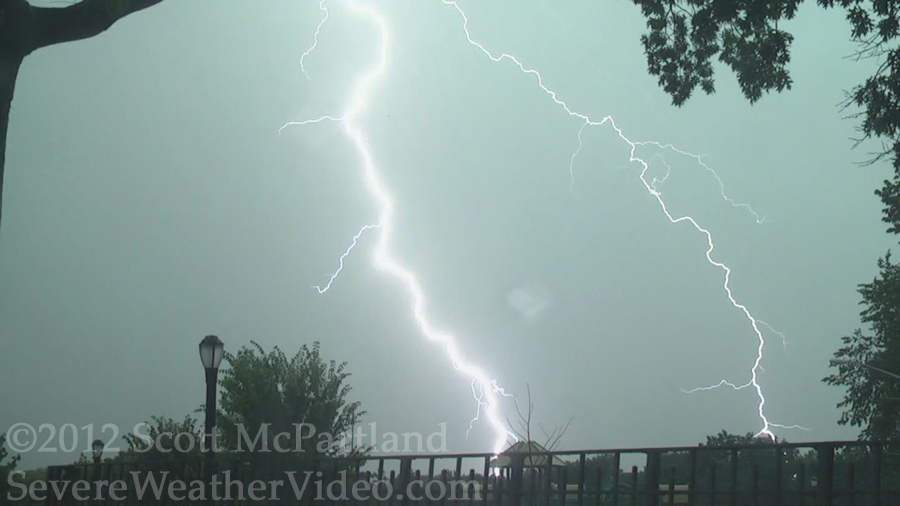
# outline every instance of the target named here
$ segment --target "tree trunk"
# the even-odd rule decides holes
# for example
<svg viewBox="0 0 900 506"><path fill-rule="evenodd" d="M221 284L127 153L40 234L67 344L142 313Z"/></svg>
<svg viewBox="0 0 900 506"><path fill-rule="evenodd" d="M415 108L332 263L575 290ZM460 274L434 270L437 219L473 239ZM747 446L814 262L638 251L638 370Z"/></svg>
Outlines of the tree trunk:
<svg viewBox="0 0 900 506"><path fill-rule="evenodd" d="M16 77L22 60L21 56L13 54L5 54L0 57L0 223L2 223L2 201L6 146L10 108L14 93Z"/></svg>

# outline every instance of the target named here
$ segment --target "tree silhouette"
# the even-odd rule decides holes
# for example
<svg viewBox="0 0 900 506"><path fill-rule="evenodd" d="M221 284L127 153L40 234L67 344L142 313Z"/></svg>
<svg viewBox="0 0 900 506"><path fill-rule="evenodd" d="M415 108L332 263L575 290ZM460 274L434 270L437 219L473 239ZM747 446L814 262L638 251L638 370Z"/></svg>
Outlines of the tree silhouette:
<svg viewBox="0 0 900 506"><path fill-rule="evenodd" d="M858 290L862 297L861 304L866 307L860 312L862 321L871 328L871 335L858 328L852 335L843 337L844 346L835 353L835 357L847 362L836 365L838 372L823 379L827 384L848 387L845 397L837 406L843 410L839 423L862 427L862 436L871 439L893 439L900 436L900 381L863 366L865 364L889 371L900 371L900 287L900 265L892 262L890 252L878 262L880 273L871 283L862 284Z"/></svg>
<svg viewBox="0 0 900 506"><path fill-rule="evenodd" d="M353 456L365 453L368 448L347 448L343 437L349 434L356 420L364 414L359 403L346 400L352 388L346 381L350 374L345 371L346 363L324 360L321 356L319 343L315 341L312 346L302 345L297 353L290 358L277 347L268 352L252 340L252 347L242 347L236 354L224 353L228 368L222 371L220 382L221 396L218 427L222 437L222 447L228 449L240 449L249 454L268 448L263 456L275 453L310 456ZM249 444L258 436L266 436L267 440L260 439L255 445ZM281 434L285 436L276 442L275 437Z"/></svg>
<svg viewBox="0 0 900 506"><path fill-rule="evenodd" d="M8 452L6 448L6 434L0 434L0 481L0 497L2 497L1 501L5 500L7 495L8 481L8 475L14 471L21 456L16 455L7 460Z"/></svg>
<svg viewBox="0 0 900 506"><path fill-rule="evenodd" d="M163 0L86 0L61 8L34 7L25 0L0 0L0 224L2 224L2 197L6 144L10 109L14 94L16 79L21 64L28 55L39 49L61 43L87 39L102 33L123 17L161 2Z"/></svg>
<svg viewBox="0 0 900 506"><path fill-rule="evenodd" d="M650 72L677 106L683 105L698 86L708 95L715 92L713 61L715 57L734 71L743 94L752 104L771 91L781 92L791 87L792 81L787 67L793 35L779 28L779 22L793 19L802 0L631 0L641 8L649 29L641 38ZM816 0L819 6L826 9L838 6L847 11L851 38L858 46L857 59L877 59L880 63L873 75L848 92L844 106L857 106L863 111L853 116L861 119L859 129L862 135L856 144L866 139L881 139L889 142L868 164L888 156L892 158L895 171L893 181L885 180L881 189L876 191L884 205L884 219L892 233L900 232L900 49L898 45L900 0Z"/></svg>

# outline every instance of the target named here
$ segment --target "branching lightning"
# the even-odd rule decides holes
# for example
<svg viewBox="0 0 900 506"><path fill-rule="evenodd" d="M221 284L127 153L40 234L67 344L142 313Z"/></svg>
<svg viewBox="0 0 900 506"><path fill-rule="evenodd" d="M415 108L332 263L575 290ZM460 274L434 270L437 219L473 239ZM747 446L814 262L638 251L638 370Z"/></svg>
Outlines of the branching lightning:
<svg viewBox="0 0 900 506"><path fill-rule="evenodd" d="M365 231L376 228L380 225L364 225L353 238L352 243L339 258L339 266L331 276L324 288L318 285L312 286L321 294L327 293L334 281L340 274L344 267L344 261L356 246L360 238Z"/></svg>
<svg viewBox="0 0 900 506"><path fill-rule="evenodd" d="M787 350L788 341L787 336L783 333L777 330L767 323L761 320L756 321L763 326L768 328L771 332L775 334L781 338L784 350Z"/></svg>
<svg viewBox="0 0 900 506"><path fill-rule="evenodd" d="M758 381L758 374L764 353L765 339L759 327L764 324L756 319L746 306L736 300L730 287L731 268L723 263L713 259L712 254L715 248L712 234L690 216L673 217L655 184L661 182L655 179L651 182L647 181L646 174L649 169L649 163L636 155L638 146L653 145L661 149L670 149L685 156L695 158L702 167L714 175L719 183L722 197L734 207L746 209L760 223L765 219L747 204L739 203L727 196L721 179L713 169L703 162L700 156L680 150L669 144L663 144L656 141L634 141L627 137L611 116L606 116L598 121L585 114L571 109L567 103L560 98L556 92L545 85L543 77L537 70L527 67L516 57L507 53L495 54L473 38L469 29L469 18L456 0L441 0L445 4L455 8L462 20L462 28L467 42L479 50L491 60L498 63L505 61L512 63L523 73L536 79L537 86L570 116L581 120L582 125L578 132L578 147L570 162L571 189L574 194L574 160L581 148L581 134L586 126L598 127L608 124L622 140L630 147L629 162L637 162L643 169L640 174L640 180L650 195L654 197L663 213L672 224L686 223L705 236L708 247L705 254L708 263L724 272L723 288L731 304L745 316L758 340L757 354L750 371L750 381L745 385L740 386L723 380L719 384L699 389L707 390L724 386L730 386L737 390L751 388L755 391L758 401L758 415L762 423L762 427L757 435L764 435L774 439L771 428L795 428L795 426L784 426L770 422L765 413L766 398Z"/></svg>
<svg viewBox="0 0 900 506"><path fill-rule="evenodd" d="M656 185L665 183L668 179L671 173L671 168L664 158L661 155L657 154L653 156L659 158L666 169L665 173L661 179L659 179L654 176L650 186L655 190L659 190Z"/></svg>
<svg viewBox="0 0 900 506"><path fill-rule="evenodd" d="M570 181L570 185L569 190L576 199L580 199L577 194L574 188L575 184L574 163L583 146L582 134L584 130L589 124L588 122L584 122L578 132L577 139L577 147L571 156L569 165Z"/></svg>
<svg viewBox="0 0 900 506"><path fill-rule="evenodd" d="M648 145L652 145L664 150L669 149L681 155L695 159L700 166L713 175L719 185L721 197L735 208L744 209L752 215L758 224L762 224L766 219L766 215L761 215L757 212L749 205L745 203L741 203L737 202L730 197L726 195L723 181L715 170L710 167L702 160L702 156L684 151L677 148L671 144L664 144L654 141L642 141L634 144L643 146Z"/></svg>
<svg viewBox="0 0 900 506"><path fill-rule="evenodd" d="M492 450L498 454L507 442L518 438L503 424L499 411L499 397L511 397L480 367L466 360L457 346L453 335L433 326L426 314L424 293L415 275L393 258L389 247L393 229L393 201L382 180L358 119L366 107L373 84L386 73L390 40L388 27L383 17L369 6L363 6L351 1L348 5L355 13L363 14L377 26L381 42L377 64L360 78L344 111L338 115L327 115L308 120L287 122L278 132L289 126L307 126L327 122L338 122L343 128L343 132L360 156L363 181L367 190L380 209L376 223L362 226L339 259L339 265L324 286L314 286L320 294L327 293L343 269L345 260L357 245L362 235L368 231L377 231L378 237L374 253L374 265L401 283L407 290L411 298L413 314L419 330L426 338L442 347L454 368L469 379L473 397L476 402L476 414L470 423L468 433L483 413L494 433ZM753 316L749 310L735 299L730 286L731 270L728 266L711 258L715 247L711 233L690 216L673 217L657 186L667 180L670 170L667 163L665 176L647 181L649 163L636 155L637 147L650 145L693 158L716 178L723 198L734 207L747 210L759 224L766 219L750 206L733 200L726 194L721 178L699 156L656 141L631 141L610 115L597 120L572 109L549 88L538 71L525 67L515 56L505 53L495 55L470 35L468 17L456 0L441 0L444 4L454 7L460 16L466 40L494 62L506 61L513 64L523 73L536 79L538 87L570 116L579 119L581 123L577 136L577 147L569 160L570 191L576 198L574 165L583 145L582 135L586 127L609 125L630 148L629 163L638 163L643 169L638 176L649 194L655 198L663 213L672 224L687 223L707 238L706 256L708 263L724 272L723 288L731 304L745 316L758 340L757 354L750 372L750 381L741 385L723 380L719 384L684 391L690 393L728 386L736 390L753 389L758 399L758 414L763 426L758 434L774 438L771 428L803 428L798 426L786 426L770 422L765 414L766 399L758 382L758 376L766 342L760 327L764 326L785 339L783 335ZM302 54L300 63L303 74L309 79L303 60L317 47L319 34L329 15L324 0L318 5L325 14L316 29L313 45Z"/></svg>
<svg viewBox="0 0 900 506"><path fill-rule="evenodd" d="M492 448L496 455L502 450L509 439L516 440L516 436L506 428L499 413L498 396L510 396L482 368L466 360L458 348L453 335L434 327L426 315L424 293L415 275L391 256L389 245L393 226L393 201L381 178L364 133L356 121L366 107L372 86L386 72L390 39L387 23L376 10L350 1L349 5L352 10L369 18L378 27L381 43L377 65L359 80L345 111L337 116L324 116L309 120L286 123L279 131L289 126L306 126L327 121L339 122L343 127L344 133L356 149L361 159L363 180L368 191L381 210L376 224L363 226L355 236L353 242L340 258L340 265L324 288L316 287L319 293L326 293L342 270L345 258L352 252L362 234L367 230L378 229L379 235L374 255L375 265L400 282L411 295L413 315L420 331L425 337L443 347L453 367L471 380L473 395L477 404L476 421L484 413L494 433Z"/></svg>
<svg viewBox="0 0 900 506"><path fill-rule="evenodd" d="M320 0L319 9L324 12L324 16L320 21L315 30L313 44L301 55L300 62L300 67L303 74L304 74L308 80L310 77L304 65L305 58L315 50L318 44L319 40L318 40L321 29L327 21L329 17L329 12L325 4L325 0Z"/></svg>

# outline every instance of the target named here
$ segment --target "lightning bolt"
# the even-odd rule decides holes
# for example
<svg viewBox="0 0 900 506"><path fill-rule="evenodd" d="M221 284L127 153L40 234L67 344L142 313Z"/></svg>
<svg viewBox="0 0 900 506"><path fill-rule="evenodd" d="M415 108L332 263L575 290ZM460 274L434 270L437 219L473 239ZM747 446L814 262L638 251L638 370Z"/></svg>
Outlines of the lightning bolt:
<svg viewBox="0 0 900 506"><path fill-rule="evenodd" d="M377 229L379 235L374 253L374 262L377 267L398 281L409 293L412 303L412 311L419 330L427 339L442 347L454 368L471 381L473 394L477 403L476 421L484 413L494 433L493 452L498 455L509 439L517 440L516 436L504 426L499 413L498 396L509 396L485 370L465 359L452 334L434 327L428 318L425 309L425 297L421 286L414 274L391 256L390 241L393 230L394 203L380 175L372 153L367 144L365 135L357 120L365 110L373 84L383 76L387 68L390 39L388 26L384 18L374 9L351 1L348 5L356 14L363 15L377 26L381 41L377 65L359 79L347 107L339 116L324 116L309 120L289 122L282 126L279 132L289 126L307 126L328 121L341 123L344 134L355 148L361 160L363 181L368 192L381 209L376 224L362 227L340 259L340 266L324 288L317 287L318 293L326 293L342 269L344 260L352 251L365 231Z"/></svg>
<svg viewBox="0 0 900 506"><path fill-rule="evenodd" d="M575 198L580 200L574 188L575 184L574 163L583 146L582 134L584 130L588 125L588 122L584 122L578 132L577 139L577 146L570 159L569 169L570 177L570 185L569 190Z"/></svg>
<svg viewBox="0 0 900 506"><path fill-rule="evenodd" d="M473 378L471 384L471 388L473 396L476 401L476 411L475 416L471 419L466 432L466 438L469 435L475 424L480 418L481 408L486 404L483 400L483 388L478 383L476 378Z"/></svg>
<svg viewBox="0 0 900 506"><path fill-rule="evenodd" d="M671 168L667 162L666 162L665 158L658 154L655 154L654 157L658 157L661 161L662 164L666 167L666 171L664 175L661 179L653 178L651 185L655 191L657 189L656 185L665 183L668 179L671 173Z"/></svg>
<svg viewBox="0 0 900 506"><path fill-rule="evenodd" d="M508 53L495 54L473 38L469 29L469 18L456 0L442 0L443 4L454 7L462 20L462 28L467 42L479 50L492 61L498 63L505 61L513 64L522 73L535 79L539 88L569 116L581 120L582 125L578 135L578 149L570 162L570 173L574 189L574 174L572 167L577 152L581 147L581 133L587 126L596 127L608 125L612 128L620 139L630 147L629 162L640 164L643 168L640 174L640 180L650 195L654 197L666 218L673 224L687 223L706 238L707 246L705 256L708 263L724 272L723 288L731 304L745 316L758 340L757 354L750 371L750 382L740 386L724 380L717 385L699 389L704 390L728 386L738 390L751 387L755 392L758 400L757 411L763 426L756 436L765 435L774 440L775 436L771 431L772 427L785 428L794 427L770 423L765 413L766 398L758 381L758 373L764 353L765 339L760 328L761 322L755 318L746 306L738 302L732 292L730 282L732 270L725 264L713 259L712 254L715 248L712 234L690 216L673 217L655 184L660 181L647 182L646 174L649 169L649 163L635 154L639 146L652 145L662 149L670 149L680 154L696 159L704 169L712 173L720 184L721 196L734 207L747 209L759 224L765 219L748 205L736 202L725 194L724 185L716 172L702 161L701 157L674 147L670 144L663 144L656 141L634 141L627 137L611 115L596 121L586 114L574 110L544 83L543 75L535 69L526 67L517 57Z"/></svg>
<svg viewBox="0 0 900 506"><path fill-rule="evenodd" d="M319 9L324 12L324 16L320 21L315 30L313 44L301 55L300 62L300 66L302 73L307 77L305 78L310 79L304 64L305 58L315 50L319 42L318 38L322 28L329 18L329 12L325 4L325 0L320 0Z"/></svg>
<svg viewBox="0 0 900 506"><path fill-rule="evenodd" d="M328 291L335 280L340 274L344 267L344 262L358 243L359 240L365 231L378 228L378 224L373 225L364 225L353 238L352 243L339 258L339 266L333 273L324 287L320 287L319 285L312 286L317 290L319 294L323 294Z"/></svg>
<svg viewBox="0 0 900 506"><path fill-rule="evenodd" d="M783 346L786 352L787 350L788 340L785 334L777 330L767 323L758 319L757 322L763 326L768 328L771 332L775 334L781 338Z"/></svg>
<svg viewBox="0 0 900 506"><path fill-rule="evenodd" d="M669 149L681 155L695 159L700 166L713 175L719 185L721 197L735 208L740 209L744 209L753 216L758 224L762 224L766 220L766 215L761 215L749 205L745 203L741 203L734 200L725 193L724 183L716 171L709 166L702 160L702 156L684 151L677 148L671 144L664 144L654 141L645 141L641 142L635 142L636 145L652 145L664 150Z"/></svg>

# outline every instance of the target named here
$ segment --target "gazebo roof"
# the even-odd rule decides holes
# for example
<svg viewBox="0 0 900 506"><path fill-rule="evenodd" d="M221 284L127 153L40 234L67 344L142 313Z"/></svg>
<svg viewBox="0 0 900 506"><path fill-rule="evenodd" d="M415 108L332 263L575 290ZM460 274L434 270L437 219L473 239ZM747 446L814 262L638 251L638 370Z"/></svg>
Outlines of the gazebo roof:
<svg viewBox="0 0 900 506"><path fill-rule="evenodd" d="M547 467L547 457L548 450L539 444L533 441L529 442L520 441L515 443L493 460L491 466L497 468L506 468L511 466L512 461L511 454L525 454L524 461L524 467L528 468L543 467ZM565 462L555 456L551 456L551 465L555 467L560 467L565 466Z"/></svg>

